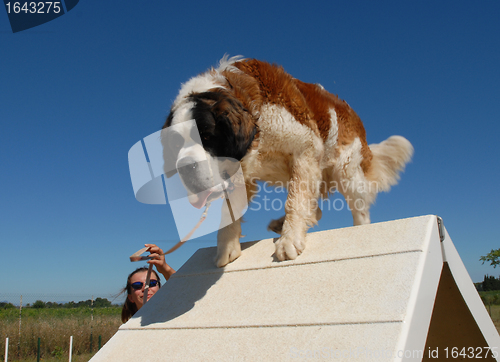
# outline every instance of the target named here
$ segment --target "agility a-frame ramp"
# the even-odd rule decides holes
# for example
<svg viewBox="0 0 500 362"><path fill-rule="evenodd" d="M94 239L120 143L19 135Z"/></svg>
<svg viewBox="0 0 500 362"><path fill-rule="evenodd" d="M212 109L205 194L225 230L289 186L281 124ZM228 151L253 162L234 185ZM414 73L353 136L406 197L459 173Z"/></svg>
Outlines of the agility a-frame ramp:
<svg viewBox="0 0 500 362"><path fill-rule="evenodd" d="M92 361L263 361L329 360L352 361L429 361L477 359L484 361L499 361L500 338L441 220L434 215L313 233L307 236L307 248L296 260L279 262L273 259L274 248L273 239L244 243L241 257L221 270L214 266L215 248L199 249L185 264L131 320L122 326L106 345L93 357Z"/></svg>

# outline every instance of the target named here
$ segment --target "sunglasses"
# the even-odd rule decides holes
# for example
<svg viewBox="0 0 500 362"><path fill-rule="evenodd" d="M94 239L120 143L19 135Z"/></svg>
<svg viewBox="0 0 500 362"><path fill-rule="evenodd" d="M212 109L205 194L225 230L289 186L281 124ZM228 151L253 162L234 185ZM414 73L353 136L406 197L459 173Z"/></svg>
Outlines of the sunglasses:
<svg viewBox="0 0 500 362"><path fill-rule="evenodd" d="M143 288L144 284L143 282L135 282L129 285L135 290L140 290ZM150 288L158 286L158 280L150 280L149 285Z"/></svg>

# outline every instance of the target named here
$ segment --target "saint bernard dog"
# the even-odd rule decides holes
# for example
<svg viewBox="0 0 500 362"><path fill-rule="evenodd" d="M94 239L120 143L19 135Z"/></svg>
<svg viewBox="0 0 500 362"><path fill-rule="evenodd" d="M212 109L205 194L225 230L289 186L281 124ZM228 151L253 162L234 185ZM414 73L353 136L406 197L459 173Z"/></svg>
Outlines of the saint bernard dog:
<svg viewBox="0 0 500 362"><path fill-rule="evenodd" d="M378 191L388 191L399 179L399 174L412 157L413 148L410 142L401 136L393 136L379 144L368 145L364 127L359 117L346 102L325 90L321 85L302 82L289 74L280 66L257 60L224 56L217 68L213 68L183 84L163 128L173 130L162 138L165 174L168 178L177 172L189 194L189 201L199 209L222 193L220 184L234 173L236 162L243 172L242 183L246 188L246 195L249 201L259 188L257 180L276 185L286 185L288 192L283 218L270 222L269 229L281 234L275 243L277 260L294 259L304 251L307 229L319 221L321 213L318 203L319 198L326 198L336 190L343 194L352 213L354 225L370 224L369 208L374 202ZM218 230L216 265L221 268L240 256L241 218ZM218 159L217 167L211 167L212 161L203 161ZM202 142L191 142L196 137Z"/></svg>

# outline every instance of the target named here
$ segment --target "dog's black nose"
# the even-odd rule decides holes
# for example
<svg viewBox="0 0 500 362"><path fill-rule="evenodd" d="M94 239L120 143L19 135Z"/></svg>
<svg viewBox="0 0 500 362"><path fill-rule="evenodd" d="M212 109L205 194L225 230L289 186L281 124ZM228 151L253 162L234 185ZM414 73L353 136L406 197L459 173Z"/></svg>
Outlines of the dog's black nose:
<svg viewBox="0 0 500 362"><path fill-rule="evenodd" d="M203 167L201 162L196 162L194 158L190 157L186 157L178 161L177 165L177 169L179 173L185 181L186 178L200 178L204 174L200 173Z"/></svg>
<svg viewBox="0 0 500 362"><path fill-rule="evenodd" d="M182 180L187 189L194 193L198 193L213 187L213 181L211 181L211 172L207 160L199 161L195 161L195 159L191 157L187 157L182 159L177 162L177 169Z"/></svg>
<svg viewBox="0 0 500 362"><path fill-rule="evenodd" d="M177 168L185 168L187 172L190 169L196 169L198 164L198 162L196 162L194 158L190 157L186 157L181 159L177 162Z"/></svg>

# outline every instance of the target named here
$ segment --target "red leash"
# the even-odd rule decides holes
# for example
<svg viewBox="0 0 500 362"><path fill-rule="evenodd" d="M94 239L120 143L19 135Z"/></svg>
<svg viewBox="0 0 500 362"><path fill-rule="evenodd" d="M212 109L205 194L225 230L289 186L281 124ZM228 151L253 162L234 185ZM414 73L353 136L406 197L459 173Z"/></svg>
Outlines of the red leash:
<svg viewBox="0 0 500 362"><path fill-rule="evenodd" d="M186 236L170 249L162 254L163 255L169 254L175 251L187 241L198 228L206 218L210 203L207 203L206 207L198 222L195 226ZM153 259L149 256L142 256L140 255L147 251L149 247L146 247L139 250L135 253L130 256L130 261L133 262Z"/></svg>

